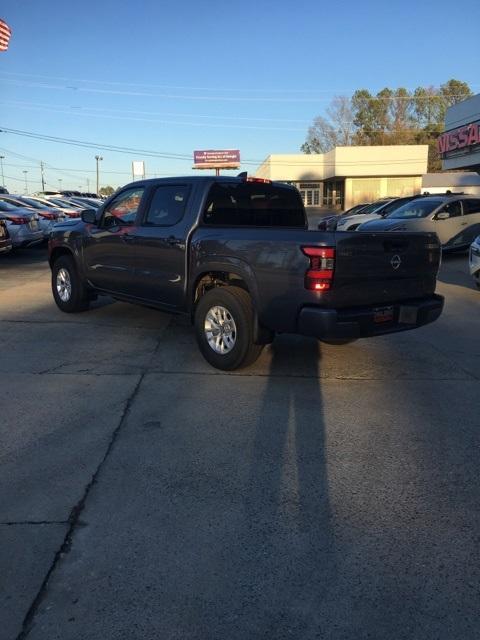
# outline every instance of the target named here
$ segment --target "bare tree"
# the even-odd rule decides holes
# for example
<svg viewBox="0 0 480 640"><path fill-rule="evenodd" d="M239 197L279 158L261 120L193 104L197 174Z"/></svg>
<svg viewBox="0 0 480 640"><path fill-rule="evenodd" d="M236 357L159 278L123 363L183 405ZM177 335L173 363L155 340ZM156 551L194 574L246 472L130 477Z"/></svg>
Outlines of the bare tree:
<svg viewBox="0 0 480 640"><path fill-rule="evenodd" d="M352 111L350 98L344 96L336 96L326 110L326 117L320 116L316 117L312 125L308 130L306 142L302 145L301 150L305 153L324 153L337 146L350 146L353 142L354 128Z"/></svg>

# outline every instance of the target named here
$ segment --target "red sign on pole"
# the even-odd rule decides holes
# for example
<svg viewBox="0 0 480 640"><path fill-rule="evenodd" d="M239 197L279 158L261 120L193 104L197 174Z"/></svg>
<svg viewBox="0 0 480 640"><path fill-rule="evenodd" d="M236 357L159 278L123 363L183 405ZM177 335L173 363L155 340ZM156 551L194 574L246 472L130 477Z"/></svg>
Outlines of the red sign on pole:
<svg viewBox="0 0 480 640"><path fill-rule="evenodd" d="M194 150L194 168L200 169L219 168L228 168L235 169L240 166L240 150Z"/></svg>

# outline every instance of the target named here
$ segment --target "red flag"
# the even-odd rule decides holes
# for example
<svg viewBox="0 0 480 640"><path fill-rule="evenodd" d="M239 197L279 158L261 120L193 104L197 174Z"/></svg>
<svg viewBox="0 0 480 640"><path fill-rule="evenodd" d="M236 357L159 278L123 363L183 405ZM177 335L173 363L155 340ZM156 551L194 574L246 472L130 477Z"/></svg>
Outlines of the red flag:
<svg viewBox="0 0 480 640"><path fill-rule="evenodd" d="M0 51L7 51L11 34L11 30L4 20L0 19Z"/></svg>

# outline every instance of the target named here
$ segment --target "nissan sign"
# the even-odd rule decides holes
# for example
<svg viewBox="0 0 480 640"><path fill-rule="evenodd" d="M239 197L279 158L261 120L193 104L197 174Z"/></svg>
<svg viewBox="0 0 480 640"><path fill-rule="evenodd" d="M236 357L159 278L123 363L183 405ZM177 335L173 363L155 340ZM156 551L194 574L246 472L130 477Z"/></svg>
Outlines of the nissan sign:
<svg viewBox="0 0 480 640"><path fill-rule="evenodd" d="M199 169L204 168L238 168L240 164L240 150L228 150L198 150L194 151L194 167Z"/></svg>
<svg viewBox="0 0 480 640"><path fill-rule="evenodd" d="M441 134L437 139L437 148L440 155L444 157L449 153L458 150L469 150L473 147L480 144L480 122L477 121Z"/></svg>

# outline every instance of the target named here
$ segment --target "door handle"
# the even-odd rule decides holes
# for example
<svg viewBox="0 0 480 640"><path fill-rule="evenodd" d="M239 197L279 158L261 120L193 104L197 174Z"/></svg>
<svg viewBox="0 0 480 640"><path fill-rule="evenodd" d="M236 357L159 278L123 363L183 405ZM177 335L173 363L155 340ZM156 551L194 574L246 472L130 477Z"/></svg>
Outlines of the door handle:
<svg viewBox="0 0 480 640"><path fill-rule="evenodd" d="M183 241L180 239L173 236L170 236L166 238L166 241L169 245L174 246L179 246L183 244Z"/></svg>

